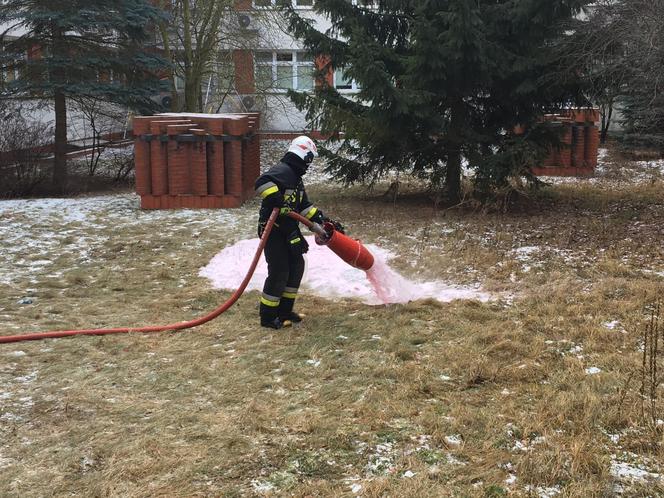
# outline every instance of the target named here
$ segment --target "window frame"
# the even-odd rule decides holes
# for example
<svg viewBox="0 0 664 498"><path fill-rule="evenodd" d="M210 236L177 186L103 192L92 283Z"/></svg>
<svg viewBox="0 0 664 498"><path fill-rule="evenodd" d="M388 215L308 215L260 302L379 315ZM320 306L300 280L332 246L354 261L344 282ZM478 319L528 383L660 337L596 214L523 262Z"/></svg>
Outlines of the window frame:
<svg viewBox="0 0 664 498"><path fill-rule="evenodd" d="M286 93L289 89L302 92L310 92L314 90L315 86L315 76L314 78L315 64L313 58L305 58L307 52L300 50L255 50L253 53L255 83L259 81L258 72L259 67L271 67L271 86L260 90L272 93ZM292 71L292 76L291 87L286 88L278 86L280 81L278 77L278 67L290 67ZM311 80L312 84L310 88L300 88L298 70L301 67L309 67L311 70ZM258 61L257 53L267 54L271 54L272 61L268 62L264 61ZM277 56L286 54L291 55L291 61L279 61Z"/></svg>
<svg viewBox="0 0 664 498"><path fill-rule="evenodd" d="M266 0L271 4L267 5L256 5L256 0L252 0L252 7L255 9L273 9L277 8L277 0ZM291 0L291 4L294 9L309 10L313 9L315 2L315 0L312 1L312 5L297 5L298 0Z"/></svg>
<svg viewBox="0 0 664 498"><path fill-rule="evenodd" d="M338 68L333 71L333 86L336 91L340 93L344 93L351 94L357 93L362 89L357 84L356 80L352 79L350 80L351 84L351 88L345 88L341 89L337 87L337 71L343 72L343 68Z"/></svg>
<svg viewBox="0 0 664 498"><path fill-rule="evenodd" d="M372 9L374 10L378 8L378 1L376 0L370 0L372 4L368 5L364 5L359 2L361 1L356 0L352 0L352 5L354 6L361 7L367 9Z"/></svg>
<svg viewBox="0 0 664 498"><path fill-rule="evenodd" d="M22 58L13 60L13 63L8 64L5 66L0 65L0 88L4 88L8 85L21 78L21 72L19 66L21 61L27 61L27 52ZM0 53L6 53L4 44L0 44ZM11 74L11 80L9 77Z"/></svg>

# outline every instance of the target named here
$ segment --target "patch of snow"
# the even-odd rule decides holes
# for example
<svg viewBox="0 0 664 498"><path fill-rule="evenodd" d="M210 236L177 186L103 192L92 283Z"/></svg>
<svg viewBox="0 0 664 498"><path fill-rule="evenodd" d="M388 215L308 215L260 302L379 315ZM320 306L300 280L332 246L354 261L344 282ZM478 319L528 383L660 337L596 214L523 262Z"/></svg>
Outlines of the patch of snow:
<svg viewBox="0 0 664 498"><path fill-rule="evenodd" d="M620 326L620 322L616 320L607 322L603 323L604 327L610 330L614 330L619 324Z"/></svg>
<svg viewBox="0 0 664 498"><path fill-rule="evenodd" d="M524 444L520 441L516 441L513 447L512 446L512 451L529 451L530 449L528 446Z"/></svg>
<svg viewBox="0 0 664 498"><path fill-rule="evenodd" d="M641 272L648 275L655 275L653 276L664 278L664 271L655 270L651 269L640 269Z"/></svg>
<svg viewBox="0 0 664 498"><path fill-rule="evenodd" d="M462 438L460 434L456 434L456 435L445 436L445 441L448 445L453 446L460 446L462 443Z"/></svg>
<svg viewBox="0 0 664 498"><path fill-rule="evenodd" d="M411 478L415 476L417 474L411 471L412 470L407 470L403 475L404 478Z"/></svg>
<svg viewBox="0 0 664 498"><path fill-rule="evenodd" d="M7 458L3 457L0 453L0 469L3 469L8 467L14 463L14 460L10 458Z"/></svg>
<svg viewBox="0 0 664 498"><path fill-rule="evenodd" d="M534 486L528 485L524 488L528 493L537 495L540 498L552 498L558 495L562 492L560 486L547 487L541 486Z"/></svg>
<svg viewBox="0 0 664 498"><path fill-rule="evenodd" d="M525 258L530 256L535 253L541 250L539 246L525 246L516 248L511 251L519 258L520 257Z"/></svg>
<svg viewBox="0 0 664 498"><path fill-rule="evenodd" d="M310 359L305 362L309 365L313 365L311 366L316 367L320 366L322 360Z"/></svg>
<svg viewBox="0 0 664 498"><path fill-rule="evenodd" d="M266 481L260 481L255 479L251 481L251 485L253 489L256 493L268 493L274 490L275 486L273 484Z"/></svg>
<svg viewBox="0 0 664 498"><path fill-rule="evenodd" d="M16 382L25 383L31 383L37 378L38 372L36 370L24 376L16 377L15 380Z"/></svg>
<svg viewBox="0 0 664 498"><path fill-rule="evenodd" d="M514 474L509 474L505 481L505 482L507 485L511 485L515 484L517 480L517 476Z"/></svg>
<svg viewBox="0 0 664 498"><path fill-rule="evenodd" d="M640 465L617 461L613 460L611 463L610 473L615 478L622 481L640 482L642 483L650 481L655 481L664 482L661 474L652 472Z"/></svg>
<svg viewBox="0 0 664 498"><path fill-rule="evenodd" d="M142 211L139 206L139 197L133 193L101 196L72 198L11 200L0 201L0 238L3 242L3 250L0 254L0 283L11 284L24 279L34 282L39 282L35 277L45 275L56 276L50 267L62 260L61 256L72 260L72 268L78 263L94 262L97 250L109 242L109 237L100 234L104 229L112 233L113 227L148 227L158 225L172 231L183 229L190 230L196 225L209 226L221 226L232 233L245 232L247 226L255 226L255 209L231 210L164 210Z"/></svg>
<svg viewBox="0 0 664 498"><path fill-rule="evenodd" d="M4 412L1 417L0 415L0 420L8 422L17 422L23 420L23 417L17 415L10 412Z"/></svg>
<svg viewBox="0 0 664 498"><path fill-rule="evenodd" d="M460 460L453 455L447 452L446 457L447 463L450 465L460 466L464 466L468 464L467 463Z"/></svg>
<svg viewBox="0 0 664 498"><path fill-rule="evenodd" d="M362 485L356 483L351 485L351 492L354 494L358 494L360 493L362 489Z"/></svg>
<svg viewBox="0 0 664 498"><path fill-rule="evenodd" d="M96 463L95 459L92 457L86 455L86 456L82 457L80 463L80 467L83 472L86 472L90 470Z"/></svg>
<svg viewBox="0 0 664 498"><path fill-rule="evenodd" d="M4 355L14 357L19 357L26 356L26 353L23 351L18 350L18 351L9 352Z"/></svg>
<svg viewBox="0 0 664 498"><path fill-rule="evenodd" d="M589 367L585 369L586 374L591 375L599 374L601 371L602 370L597 367Z"/></svg>

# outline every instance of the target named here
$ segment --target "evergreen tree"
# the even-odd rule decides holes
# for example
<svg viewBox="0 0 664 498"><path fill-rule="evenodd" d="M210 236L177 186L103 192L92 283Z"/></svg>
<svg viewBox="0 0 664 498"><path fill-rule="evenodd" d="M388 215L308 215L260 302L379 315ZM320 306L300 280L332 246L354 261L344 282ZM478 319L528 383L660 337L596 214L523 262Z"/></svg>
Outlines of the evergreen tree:
<svg viewBox="0 0 664 498"><path fill-rule="evenodd" d="M466 161L476 172L475 181L481 189L506 185L511 176L528 175L529 167L535 165L555 138L543 133L536 123L542 114L568 102L577 95L576 77L573 71L558 67L557 42L564 34L563 22L571 19L587 1L579 0L381 0L375 1L317 0L314 10L330 19L331 28L325 32L317 31L313 24L285 5L292 33L320 60L330 61L319 75L320 85L314 94L292 93L291 97L299 108L306 111L312 125L327 133L345 132L336 154L327 149L322 152L329 158L329 170L348 183L376 177L389 170L405 171L431 180L434 186L446 190L448 201L453 204L460 202L462 164ZM343 72L345 79L354 80L360 89L355 96L343 95L325 82L324 74L329 69ZM524 136L510 133L517 124L529 130Z"/></svg>
<svg viewBox="0 0 664 498"><path fill-rule="evenodd" d="M101 0L5 0L0 6L0 26L4 25L8 28L0 36L4 49L2 65L17 67L20 77L6 88L17 98L34 98L51 100L55 111L55 154L53 180L56 187L64 190L67 177L66 155L67 132L67 98L74 96L94 97L143 111L151 110L155 105L151 98L158 92L159 82L157 71L164 69L165 62L145 44L150 40L151 26L162 18L162 12L151 5L148 0L119 0L112 2Z"/></svg>

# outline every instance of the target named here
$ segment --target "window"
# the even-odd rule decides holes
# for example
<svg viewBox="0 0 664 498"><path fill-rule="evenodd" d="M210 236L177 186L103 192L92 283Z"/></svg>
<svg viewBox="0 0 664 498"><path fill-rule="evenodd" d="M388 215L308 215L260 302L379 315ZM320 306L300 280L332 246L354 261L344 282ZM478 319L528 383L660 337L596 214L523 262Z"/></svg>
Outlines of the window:
<svg viewBox="0 0 664 498"><path fill-rule="evenodd" d="M253 6L256 8L271 8L276 7L278 0L253 0ZM298 8L312 8L315 0L291 0L293 7Z"/></svg>
<svg viewBox="0 0 664 498"><path fill-rule="evenodd" d="M0 88L7 84L19 79L20 75L18 65L12 62L12 58L6 55L4 47L0 44Z"/></svg>
<svg viewBox="0 0 664 498"><path fill-rule="evenodd" d="M296 51L280 52L255 52L254 56L255 64L255 74L256 86L258 90L272 89L279 90L295 89L300 90L311 90L314 86L314 67L313 58L305 52Z"/></svg>
<svg viewBox="0 0 664 498"><path fill-rule="evenodd" d="M374 9L378 7L378 3L377 0L352 0L352 4L358 6Z"/></svg>
<svg viewBox="0 0 664 498"><path fill-rule="evenodd" d="M355 81L344 76L344 68L337 68L334 73L334 86L337 90L342 91L358 91L360 88Z"/></svg>
<svg viewBox="0 0 664 498"><path fill-rule="evenodd" d="M224 93L235 87L235 68L231 51L220 51L217 60L215 67L216 79L216 85L220 92Z"/></svg>

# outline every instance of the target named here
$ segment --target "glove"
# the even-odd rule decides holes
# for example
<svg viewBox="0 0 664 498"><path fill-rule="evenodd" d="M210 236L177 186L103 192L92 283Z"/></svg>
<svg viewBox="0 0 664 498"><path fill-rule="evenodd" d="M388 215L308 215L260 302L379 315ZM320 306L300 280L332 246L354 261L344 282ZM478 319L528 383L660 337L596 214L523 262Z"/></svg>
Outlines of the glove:
<svg viewBox="0 0 664 498"><path fill-rule="evenodd" d="M323 221L329 223L333 225L335 230L343 234L345 234L345 227L339 222L326 217L323 217Z"/></svg>
<svg viewBox="0 0 664 498"><path fill-rule="evenodd" d="M321 210L317 210L315 214L311 219L311 221L320 225L324 223L326 219Z"/></svg>

